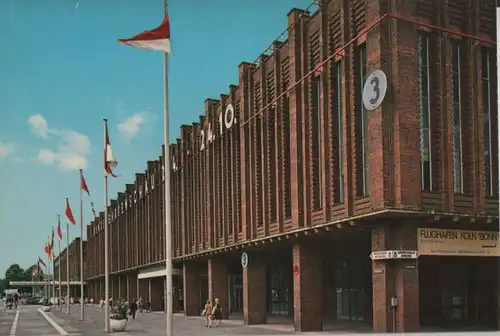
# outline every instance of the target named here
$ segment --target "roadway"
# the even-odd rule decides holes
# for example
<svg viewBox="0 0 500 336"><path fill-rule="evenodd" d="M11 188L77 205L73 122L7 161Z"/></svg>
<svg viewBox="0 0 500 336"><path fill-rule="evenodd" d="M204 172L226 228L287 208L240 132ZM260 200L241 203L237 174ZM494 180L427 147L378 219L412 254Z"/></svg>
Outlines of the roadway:
<svg viewBox="0 0 500 336"><path fill-rule="evenodd" d="M69 336L84 336L77 332L77 330L73 328L62 329L49 315L41 311L41 306L21 306L17 309L8 309L0 302L0 335L5 336L57 336L62 335Z"/></svg>

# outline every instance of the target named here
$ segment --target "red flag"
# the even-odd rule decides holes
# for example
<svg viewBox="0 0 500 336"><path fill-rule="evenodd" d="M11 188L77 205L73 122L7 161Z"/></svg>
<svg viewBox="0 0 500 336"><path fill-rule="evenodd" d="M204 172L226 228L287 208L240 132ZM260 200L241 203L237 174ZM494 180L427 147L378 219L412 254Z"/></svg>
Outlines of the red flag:
<svg viewBox="0 0 500 336"><path fill-rule="evenodd" d="M44 247L44 250L48 257L50 254L50 248L48 242L47 242Z"/></svg>
<svg viewBox="0 0 500 336"><path fill-rule="evenodd" d="M107 174L109 174L114 177L118 177L119 176L113 174L112 170L117 166L117 162L113 155L110 143L107 125L107 121L105 121L105 136L104 157L104 169Z"/></svg>
<svg viewBox="0 0 500 336"><path fill-rule="evenodd" d="M87 193L90 197L90 193L89 191L85 180L83 174L83 172L81 172L81 190L87 192Z"/></svg>
<svg viewBox="0 0 500 336"><path fill-rule="evenodd" d="M60 220L58 220L57 232L58 236L60 239L61 240L63 239L62 235L62 231L61 227Z"/></svg>
<svg viewBox="0 0 500 336"><path fill-rule="evenodd" d="M43 260L39 257L38 259L38 263L44 265L42 266L47 267Z"/></svg>
<svg viewBox="0 0 500 336"><path fill-rule="evenodd" d="M75 225L76 223L70 206L69 201L70 200L66 199L66 207L65 214L68 219L71 223Z"/></svg>
<svg viewBox="0 0 500 336"><path fill-rule="evenodd" d="M138 34L131 38L125 39L119 39L118 41L123 44L136 47L141 49L145 49L162 51L167 53L171 53L170 29L170 25L168 16L166 16L161 24L156 28L152 30L142 32Z"/></svg>

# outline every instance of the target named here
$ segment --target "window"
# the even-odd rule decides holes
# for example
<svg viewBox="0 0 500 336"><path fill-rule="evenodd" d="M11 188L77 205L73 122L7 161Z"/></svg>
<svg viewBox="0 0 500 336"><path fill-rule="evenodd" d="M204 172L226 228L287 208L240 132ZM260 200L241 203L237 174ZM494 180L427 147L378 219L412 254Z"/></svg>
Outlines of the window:
<svg viewBox="0 0 500 336"><path fill-rule="evenodd" d="M314 202L313 206L314 210L322 209L322 160L321 149L322 139L321 116L322 111L321 104L321 76L317 76L311 80L311 91L312 96L311 99L312 121L311 129L312 147L312 162L313 202Z"/></svg>
<svg viewBox="0 0 500 336"><path fill-rule="evenodd" d="M423 32L419 32L417 43L418 57L419 100L420 102L420 144L421 166L421 190L432 190L432 161L431 144L430 121L430 104L429 75L429 39L427 34Z"/></svg>
<svg viewBox="0 0 500 336"><path fill-rule="evenodd" d="M344 203L344 145L343 122L342 97L342 70L340 61L333 64L332 75L333 83L332 81L333 114L334 114L333 118L336 122L336 132L337 132L334 146L337 152L335 163L335 177L337 181L335 189L334 202L337 203Z"/></svg>
<svg viewBox="0 0 500 336"><path fill-rule="evenodd" d="M493 188L493 184L492 139L491 100L491 81L490 56L491 54L489 49L483 47L481 65L482 69L482 97L483 109L484 145L485 189L486 196L493 196L494 192Z"/></svg>
<svg viewBox="0 0 500 336"><path fill-rule="evenodd" d="M363 105L362 98L362 94L366 73L366 44L362 44L357 48L356 57L356 116L355 120L356 134L356 182L357 196L367 196L369 193L369 169L368 124L368 115L366 110Z"/></svg>
<svg viewBox="0 0 500 336"><path fill-rule="evenodd" d="M292 181L291 176L291 157L290 134L290 104L289 97L285 97L283 100L283 131L284 137L283 141L284 147L284 184L284 202L285 218L290 218L292 215L291 190Z"/></svg>
<svg viewBox="0 0 500 336"><path fill-rule="evenodd" d="M463 193L463 174L462 141L462 112L461 91L460 82L461 84L460 61L461 53L459 41L452 41L452 135L453 167L454 189L455 193Z"/></svg>
<svg viewBox="0 0 500 336"><path fill-rule="evenodd" d="M276 109L273 105L269 110L267 118L267 134L269 138L267 140L268 151L269 155L268 160L269 170L271 173L269 177L268 188L269 202L270 212L269 214L271 223L277 221L277 205L276 201L277 179L277 170L275 144L276 135L275 129Z"/></svg>

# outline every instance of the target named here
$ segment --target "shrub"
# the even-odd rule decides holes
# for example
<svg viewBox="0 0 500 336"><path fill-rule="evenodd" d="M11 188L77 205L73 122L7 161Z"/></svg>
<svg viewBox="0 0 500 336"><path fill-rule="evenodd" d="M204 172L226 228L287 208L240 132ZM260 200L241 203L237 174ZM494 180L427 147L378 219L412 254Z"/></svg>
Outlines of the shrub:
<svg viewBox="0 0 500 336"><path fill-rule="evenodd" d="M128 321L127 313L129 309L129 307L128 302L127 302L123 300L119 299L117 301L113 300L110 306L110 319L118 320L122 320L127 319Z"/></svg>

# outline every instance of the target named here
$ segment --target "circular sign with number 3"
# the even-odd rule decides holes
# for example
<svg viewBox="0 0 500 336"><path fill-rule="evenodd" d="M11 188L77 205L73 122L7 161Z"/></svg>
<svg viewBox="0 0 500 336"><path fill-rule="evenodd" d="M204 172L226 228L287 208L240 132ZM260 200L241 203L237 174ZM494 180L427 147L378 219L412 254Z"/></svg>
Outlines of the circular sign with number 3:
<svg viewBox="0 0 500 336"><path fill-rule="evenodd" d="M363 104L366 109L370 111L374 110L380 106L384 99L387 91L387 78L385 74L382 70L376 70L369 74L365 82L362 95Z"/></svg>
<svg viewBox="0 0 500 336"><path fill-rule="evenodd" d="M248 265L248 254L245 252L244 251L241 255L241 264L243 268L246 268Z"/></svg>

